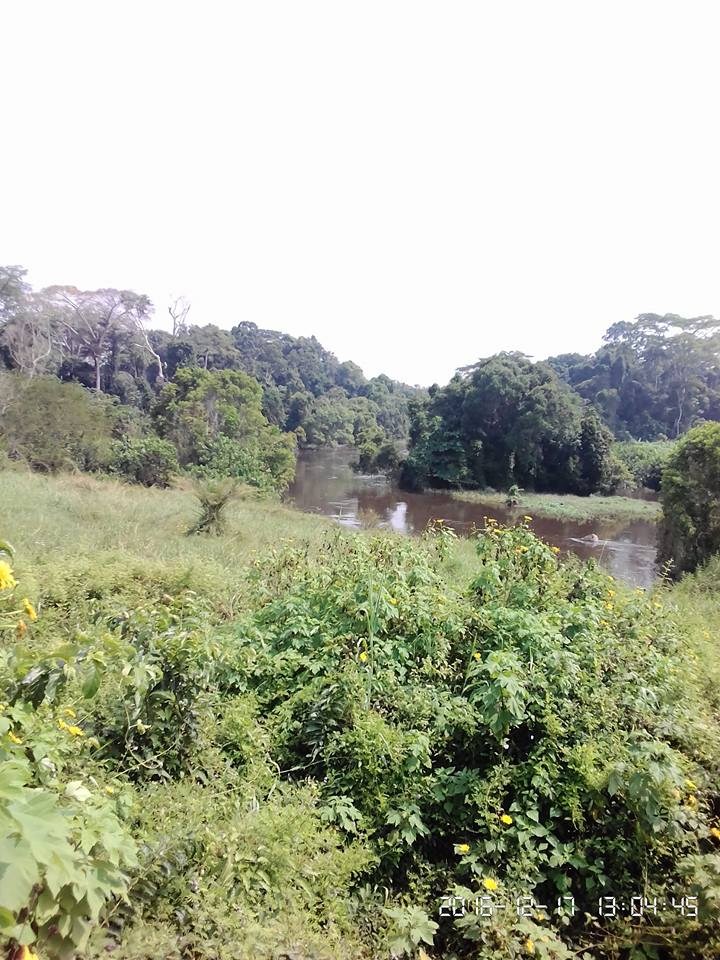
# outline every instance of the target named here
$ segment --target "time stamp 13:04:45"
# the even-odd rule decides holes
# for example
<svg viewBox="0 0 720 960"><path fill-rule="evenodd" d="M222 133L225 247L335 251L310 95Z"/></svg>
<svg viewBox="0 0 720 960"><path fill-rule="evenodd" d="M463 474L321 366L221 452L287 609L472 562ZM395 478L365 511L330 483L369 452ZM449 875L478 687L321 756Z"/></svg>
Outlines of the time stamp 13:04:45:
<svg viewBox="0 0 720 960"><path fill-rule="evenodd" d="M445 918L455 918L471 914L489 918L505 912L513 912L519 917L536 917L540 913L573 916L578 912L574 896L558 897L555 905L551 906L538 902L533 896L520 896L511 901L497 899L489 896L463 897L448 895L441 898L439 916ZM583 911L604 919L624 918L637 919L664 914L693 918L698 918L698 898L694 896L649 897L638 895L624 896L603 896Z"/></svg>

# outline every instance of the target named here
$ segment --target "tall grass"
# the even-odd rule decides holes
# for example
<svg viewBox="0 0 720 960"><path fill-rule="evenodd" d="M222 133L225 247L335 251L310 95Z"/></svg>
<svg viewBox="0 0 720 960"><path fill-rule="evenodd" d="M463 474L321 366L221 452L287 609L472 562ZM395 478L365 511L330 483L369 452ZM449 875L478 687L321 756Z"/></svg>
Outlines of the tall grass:
<svg viewBox="0 0 720 960"><path fill-rule="evenodd" d="M219 537L187 537L187 530L197 518L197 500L190 487L165 490L133 486L114 480L97 479L83 474L49 476L13 471L0 472L0 536L16 546L18 566L38 570L63 564L68 557L93 559L108 553L125 556L129 567L134 563L167 564L190 571L190 580L200 578L205 586L228 588L241 577L241 571L255 552L289 537L318 542L330 525L329 521L296 511L272 500L255 500L249 492L228 505L226 531Z"/></svg>
<svg viewBox="0 0 720 960"><path fill-rule="evenodd" d="M656 521L660 514L660 506L659 502L619 496L594 496L584 497L566 494L559 495L555 494L522 493L518 506L513 508L518 513L529 512L533 515L568 521L605 520L621 519L629 521L638 520ZM502 508L506 507L507 494L481 491L458 491L451 494L455 499Z"/></svg>

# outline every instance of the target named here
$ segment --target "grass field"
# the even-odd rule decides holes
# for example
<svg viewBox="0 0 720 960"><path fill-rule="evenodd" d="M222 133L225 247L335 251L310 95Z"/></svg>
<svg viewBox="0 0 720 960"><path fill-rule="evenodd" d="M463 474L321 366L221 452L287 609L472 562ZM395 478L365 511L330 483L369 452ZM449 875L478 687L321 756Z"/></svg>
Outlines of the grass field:
<svg viewBox="0 0 720 960"><path fill-rule="evenodd" d="M250 490L228 506L226 528L222 536L186 535L197 515L197 502L189 486L172 489L146 488L77 473L51 477L27 472L5 471L1 475L0 539L8 540L16 549L18 569L36 579L49 576L70 558L86 558L97 563L122 556L131 572L135 565L151 564L185 577L192 585L223 598L231 597L251 559L272 547L279 547L293 540L318 545L330 534L341 534L344 529L324 517L314 516L269 499L256 499ZM464 577L471 568L474 560L473 544L461 540L447 564L449 573Z"/></svg>
<svg viewBox="0 0 720 960"><path fill-rule="evenodd" d="M661 508L658 502L619 496L595 496L585 497L570 495L523 493L521 502L514 512L521 514L526 513L561 520L575 521L594 520L646 520L652 522L659 518ZM502 493L475 491L457 491L451 495L456 499L500 508L505 507L506 495Z"/></svg>

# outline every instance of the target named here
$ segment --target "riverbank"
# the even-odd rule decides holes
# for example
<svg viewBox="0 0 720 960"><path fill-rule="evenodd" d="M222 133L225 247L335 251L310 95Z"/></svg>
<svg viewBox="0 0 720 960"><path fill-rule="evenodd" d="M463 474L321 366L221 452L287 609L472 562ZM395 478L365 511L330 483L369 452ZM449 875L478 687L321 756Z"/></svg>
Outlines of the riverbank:
<svg viewBox="0 0 720 960"><path fill-rule="evenodd" d="M522 493L520 505L512 509L519 515L527 514L540 517L579 522L595 520L641 520L654 523L660 518L661 508L659 502L619 496L593 496L585 497L569 495ZM481 491L454 491L450 494L454 500L500 508L506 506L506 494Z"/></svg>

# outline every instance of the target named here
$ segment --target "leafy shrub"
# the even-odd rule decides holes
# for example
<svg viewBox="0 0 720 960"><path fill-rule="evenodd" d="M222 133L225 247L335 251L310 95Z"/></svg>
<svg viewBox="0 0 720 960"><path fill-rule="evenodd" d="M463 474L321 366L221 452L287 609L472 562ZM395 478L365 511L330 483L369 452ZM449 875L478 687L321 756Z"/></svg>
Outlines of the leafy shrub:
<svg viewBox="0 0 720 960"><path fill-rule="evenodd" d="M267 442L262 444L252 441L243 442L222 436L202 446L199 455L199 465L191 471L200 478L217 479L229 477L265 491L280 491L286 488L294 475L295 464L294 441L286 434L278 434L267 438Z"/></svg>
<svg viewBox="0 0 720 960"><path fill-rule="evenodd" d="M659 538L659 558L664 561L672 561L674 574L694 570L712 556L720 551L720 423L706 423L691 430L678 442L663 471L661 499L663 508Z"/></svg>
<svg viewBox="0 0 720 960"><path fill-rule="evenodd" d="M175 449L171 443L156 437L146 437L144 438L128 438L113 442L111 456L111 469L126 479L147 486L168 486L172 475L180 470Z"/></svg>
<svg viewBox="0 0 720 960"><path fill-rule="evenodd" d="M676 445L674 441L625 441L614 444L613 451L616 457L625 465L637 487L660 491L662 473Z"/></svg>
<svg viewBox="0 0 720 960"><path fill-rule="evenodd" d="M63 383L53 377L24 378L6 373L3 377L13 384L14 389L0 422L0 440L10 458L25 460L33 469L50 472L66 469L92 470L104 467L108 463L112 423L111 400L75 383Z"/></svg>
<svg viewBox="0 0 720 960"><path fill-rule="evenodd" d="M379 864L367 879L387 886L409 906L434 916L437 892L462 886L481 896L488 879L509 899L534 891L538 902L551 903L571 890L587 910L609 888L654 890L681 882L681 862L705 846L712 818L714 764L702 770L698 748L708 732L709 718L680 666L688 651L652 601L623 589L591 566L559 565L554 550L536 539L524 521L509 530L490 523L478 541L479 567L469 595L448 597L433 538L409 544L384 538L340 540L316 559L290 550L258 567L257 586L262 608L237 630L237 643L277 764L291 776L312 776L331 815L349 836L364 835ZM443 924L435 937L449 950L465 953L464 936L475 939L475 928ZM560 933L543 926L562 957L563 943L581 945L586 932L579 922ZM397 913L394 937L409 936L411 915ZM518 927L519 947L536 933L525 922Z"/></svg>
<svg viewBox="0 0 720 960"><path fill-rule="evenodd" d="M0 936L0 942L12 941L24 945L37 943L53 957L68 957L85 947L108 902L127 893L128 871L136 865L136 846L125 822L126 802L110 784L103 788L93 770L91 746L98 743L87 737L85 727L72 707L59 708L58 695L75 666L63 659L64 669L35 663L29 670L25 643L38 618L34 605L26 598L19 600L15 597L16 582L9 562L3 559L0 574L0 634L12 626L19 642L15 648L5 647L3 661L5 692L13 702L0 704ZM84 688L88 697L98 689Z"/></svg>

